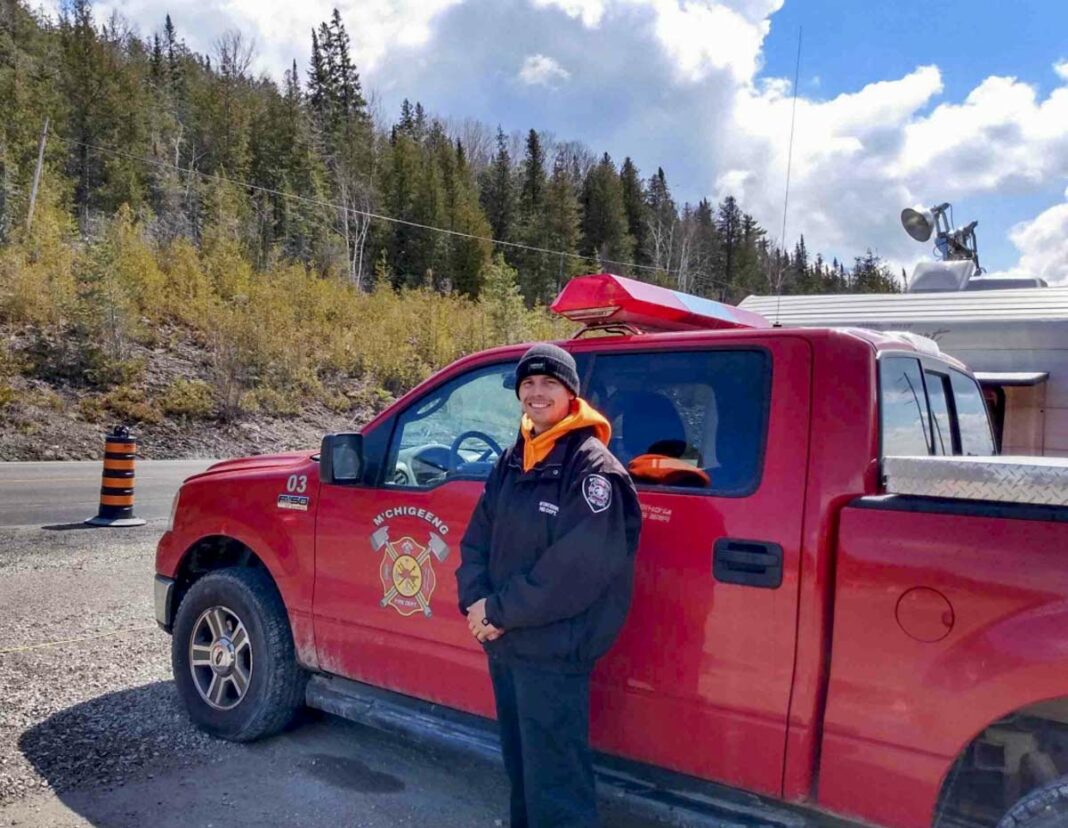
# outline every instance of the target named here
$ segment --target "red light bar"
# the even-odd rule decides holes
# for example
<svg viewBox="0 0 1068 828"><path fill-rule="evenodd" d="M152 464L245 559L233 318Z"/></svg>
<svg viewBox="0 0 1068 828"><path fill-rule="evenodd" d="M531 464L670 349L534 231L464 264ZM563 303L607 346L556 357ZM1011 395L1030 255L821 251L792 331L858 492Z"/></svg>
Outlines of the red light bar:
<svg viewBox="0 0 1068 828"><path fill-rule="evenodd" d="M770 328L771 324L763 316L725 304L607 273L571 278L551 306L552 311L572 320L594 325L625 324L646 332L661 332L718 329Z"/></svg>

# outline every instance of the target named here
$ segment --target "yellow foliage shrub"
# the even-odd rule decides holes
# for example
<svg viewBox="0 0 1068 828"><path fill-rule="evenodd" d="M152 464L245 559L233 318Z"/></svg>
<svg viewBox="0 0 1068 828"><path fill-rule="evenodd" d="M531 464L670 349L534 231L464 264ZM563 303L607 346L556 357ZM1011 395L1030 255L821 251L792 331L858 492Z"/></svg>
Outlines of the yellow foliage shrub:
<svg viewBox="0 0 1068 828"><path fill-rule="evenodd" d="M145 394L142 390L124 385L114 389L103 398L108 409L123 423L144 423L157 424L163 421L162 413L157 406L146 400Z"/></svg>
<svg viewBox="0 0 1068 828"><path fill-rule="evenodd" d="M229 193L219 189L214 195L201 249L182 239L159 248L147 236L128 208L120 209L101 237L87 246L78 241L55 196L42 202L32 235L0 249L0 319L40 326L53 339L68 343L66 362L81 353L67 380L119 386L97 402L82 402L81 415L88 420L102 419L106 409L129 421L156 422L165 413L193 417L219 415L228 420L254 410L290 415L310 400L320 400L337 412L381 406L461 355L509 342L566 338L575 325L551 316L544 307L525 308L515 286L515 272L500 258L485 269L483 295L477 300L424 288L394 291L384 277L370 293L359 289L339 275L321 276L300 264L272 259L267 271L255 271L241 244ZM156 404L137 391L141 369L130 356L130 342L156 343L161 322L176 321L211 351L209 382L178 380ZM344 391L359 379L357 392Z"/></svg>
<svg viewBox="0 0 1068 828"><path fill-rule="evenodd" d="M98 423L104 420L107 412L107 408L103 395L91 394L80 398L78 406L80 415L83 420L90 423Z"/></svg>
<svg viewBox="0 0 1068 828"><path fill-rule="evenodd" d="M172 383L161 396L159 404L164 413L196 419L203 419L211 416L214 409L214 400L211 387L202 380L190 380L179 378Z"/></svg>

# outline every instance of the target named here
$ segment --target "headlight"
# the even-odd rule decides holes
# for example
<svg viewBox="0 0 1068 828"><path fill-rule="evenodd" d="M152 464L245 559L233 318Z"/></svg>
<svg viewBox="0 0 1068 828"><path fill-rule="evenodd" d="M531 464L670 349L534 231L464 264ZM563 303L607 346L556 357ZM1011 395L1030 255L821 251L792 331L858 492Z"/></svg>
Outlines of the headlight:
<svg viewBox="0 0 1068 828"><path fill-rule="evenodd" d="M167 524L166 523L165 531L169 532L173 530L176 514L178 509L181 492L181 488L180 487L173 499Z"/></svg>

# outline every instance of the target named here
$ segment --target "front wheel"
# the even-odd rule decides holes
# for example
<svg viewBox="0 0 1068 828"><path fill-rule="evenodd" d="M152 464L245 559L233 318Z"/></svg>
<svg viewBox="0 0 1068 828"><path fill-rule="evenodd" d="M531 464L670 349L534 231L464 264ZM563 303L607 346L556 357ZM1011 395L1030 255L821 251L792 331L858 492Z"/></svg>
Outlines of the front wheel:
<svg viewBox="0 0 1068 828"><path fill-rule="evenodd" d="M1032 791L1022 798L999 822L997 828L1062 828L1068 824L1068 776L1062 776L1045 785Z"/></svg>
<svg viewBox="0 0 1068 828"><path fill-rule="evenodd" d="M277 733L288 724L303 703L306 675L297 664L292 636L282 599L270 578L261 570L234 568L213 572L196 581L183 598L177 612L172 639L172 665L178 692L196 726L213 735L230 741L248 742Z"/></svg>

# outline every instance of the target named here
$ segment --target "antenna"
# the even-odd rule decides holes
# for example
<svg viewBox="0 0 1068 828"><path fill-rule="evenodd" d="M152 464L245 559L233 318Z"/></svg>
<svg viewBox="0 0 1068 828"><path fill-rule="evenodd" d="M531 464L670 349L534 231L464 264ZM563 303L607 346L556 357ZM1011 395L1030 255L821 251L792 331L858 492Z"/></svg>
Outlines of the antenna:
<svg viewBox="0 0 1068 828"><path fill-rule="evenodd" d="M799 26L797 54L795 65L795 71L791 117L790 135L788 145L788 161L787 165L784 198L783 216L780 237L780 242L785 253L788 200L792 167L792 157L796 118L796 105L797 101L803 29ZM781 327L780 318L780 312L783 278L783 265L780 261L779 273L776 287L777 297L774 327Z"/></svg>

